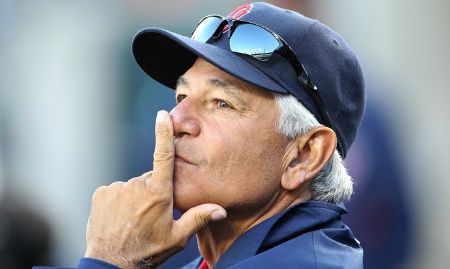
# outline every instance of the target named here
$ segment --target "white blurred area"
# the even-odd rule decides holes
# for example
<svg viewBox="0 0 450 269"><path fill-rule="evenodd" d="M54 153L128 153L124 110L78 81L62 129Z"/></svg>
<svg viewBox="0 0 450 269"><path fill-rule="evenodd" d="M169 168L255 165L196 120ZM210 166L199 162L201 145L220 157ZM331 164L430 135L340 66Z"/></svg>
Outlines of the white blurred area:
<svg viewBox="0 0 450 269"><path fill-rule="evenodd" d="M126 57L131 57L131 40L137 30L149 26L158 26L170 29L186 29L186 35L203 15L212 13L227 14L244 1L119 1L28 1L0 0L0 196L10 191L23 199L37 212L47 219L53 231L51 254L55 264L67 266L75 265L84 252L85 225L88 217L91 196L96 187L123 179L121 170L124 124L120 119L128 78L121 65ZM450 111L449 71L450 67L450 15L450 2L443 0L426 1L388 0L369 1L345 0L336 1L317 0L307 2L315 16L341 34L355 50L365 70L379 87L368 94L368 98L375 98L391 118L393 139L400 149L408 179L407 186L415 221L412 253L409 260L400 268L450 268L450 231L447 227L450 222L450 177L448 171L450 164L450 126L448 122ZM301 8L303 1L273 1L284 7Z"/></svg>
<svg viewBox="0 0 450 269"><path fill-rule="evenodd" d="M75 264L76 260L83 255L84 235L91 195L97 186L109 182L117 173L118 152L117 133L117 116L120 76L116 58L120 39L126 38L126 27L117 8L87 2L69 1L3 1L0 10L0 16L8 18L0 26L2 33L1 41L2 105L1 111L2 127L2 185L15 193L50 221L54 235L54 256L57 262L64 264Z"/></svg>

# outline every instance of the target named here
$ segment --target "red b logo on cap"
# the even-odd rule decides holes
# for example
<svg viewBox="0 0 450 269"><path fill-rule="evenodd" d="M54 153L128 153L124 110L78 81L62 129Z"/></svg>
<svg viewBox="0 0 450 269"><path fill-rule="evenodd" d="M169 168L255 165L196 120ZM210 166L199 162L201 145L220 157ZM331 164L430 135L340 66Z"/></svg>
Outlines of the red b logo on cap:
<svg viewBox="0 0 450 269"><path fill-rule="evenodd" d="M253 5L249 4L245 4L247 5L243 5L236 8L233 12L228 15L229 18L234 19L239 19L246 14L250 12L250 11L253 7Z"/></svg>
<svg viewBox="0 0 450 269"><path fill-rule="evenodd" d="M236 8L233 12L228 15L228 18L233 19L239 19L245 15L250 12L250 11L253 7L254 6L250 4L246 4ZM230 26L226 25L223 30L224 33L226 31L230 28L228 27Z"/></svg>

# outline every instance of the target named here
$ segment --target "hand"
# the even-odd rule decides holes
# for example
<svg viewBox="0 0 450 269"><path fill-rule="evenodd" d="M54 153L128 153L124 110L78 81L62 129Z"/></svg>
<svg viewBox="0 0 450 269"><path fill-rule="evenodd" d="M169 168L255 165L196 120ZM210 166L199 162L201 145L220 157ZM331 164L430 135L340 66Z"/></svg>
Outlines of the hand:
<svg viewBox="0 0 450 269"><path fill-rule="evenodd" d="M206 226L211 221L217 221L226 218L226 211L218 205L212 204L205 204L194 207L187 211L177 220L173 220L173 175L174 161L173 126L170 115L165 111L161 111L157 114L155 129L156 142L154 156L154 171L132 179L127 182L115 182L108 186L104 186L97 189L93 196L90 216L88 221L86 235L87 245L85 257L100 259L123 268L154 268L168 258L185 247L190 236Z"/></svg>

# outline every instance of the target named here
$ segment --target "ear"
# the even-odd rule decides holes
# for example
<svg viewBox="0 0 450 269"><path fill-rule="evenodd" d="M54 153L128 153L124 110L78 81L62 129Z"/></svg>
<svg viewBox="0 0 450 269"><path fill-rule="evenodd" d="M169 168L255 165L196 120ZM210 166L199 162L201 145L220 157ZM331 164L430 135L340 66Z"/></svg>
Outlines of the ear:
<svg viewBox="0 0 450 269"><path fill-rule="evenodd" d="M294 190L305 183L309 182L321 171L333 154L336 148L336 135L332 129L325 127L312 128L308 133L301 135L290 145L285 158L281 183L282 187L287 190Z"/></svg>

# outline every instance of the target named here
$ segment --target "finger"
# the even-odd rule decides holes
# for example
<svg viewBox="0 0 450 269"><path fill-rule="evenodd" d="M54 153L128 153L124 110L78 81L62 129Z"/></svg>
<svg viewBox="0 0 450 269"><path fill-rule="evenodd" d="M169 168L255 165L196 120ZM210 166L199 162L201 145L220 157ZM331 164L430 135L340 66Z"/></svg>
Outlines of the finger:
<svg viewBox="0 0 450 269"><path fill-rule="evenodd" d="M185 212L174 224L174 234L178 236L182 239L189 237L200 230L206 227L210 222L214 222L222 220L227 217L227 213L224 208L218 205L214 204L203 204L192 208Z"/></svg>
<svg viewBox="0 0 450 269"><path fill-rule="evenodd" d="M148 181L147 179L147 183L152 182L152 185L162 186L164 188L168 191L170 191L166 188L172 188L173 173L174 165L174 156L175 152L173 142L173 124L170 116L167 111L159 111L157 114L155 126L155 146L153 166L153 174L151 178L154 178L155 180Z"/></svg>

